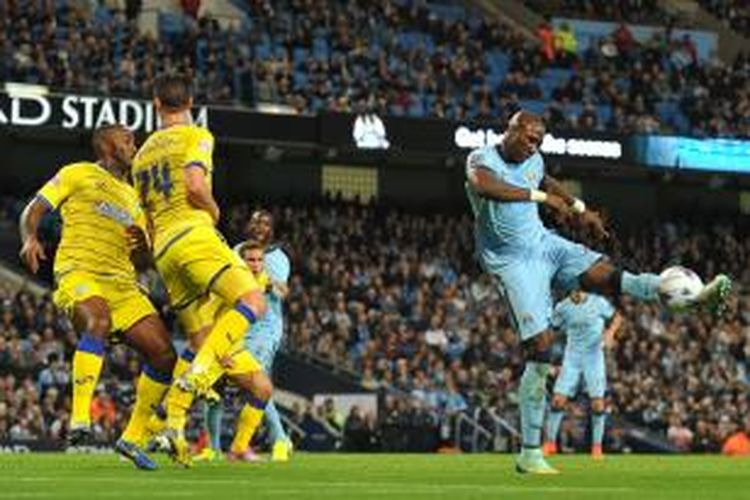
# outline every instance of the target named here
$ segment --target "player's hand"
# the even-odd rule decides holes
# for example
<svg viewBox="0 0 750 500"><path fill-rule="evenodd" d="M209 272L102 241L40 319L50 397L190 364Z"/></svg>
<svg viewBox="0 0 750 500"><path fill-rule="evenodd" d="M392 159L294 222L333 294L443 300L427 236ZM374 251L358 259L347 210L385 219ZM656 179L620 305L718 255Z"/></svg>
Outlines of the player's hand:
<svg viewBox="0 0 750 500"><path fill-rule="evenodd" d="M596 212L592 210L587 210L579 215L581 224L590 231L592 231L595 237L601 239L609 239L610 235L606 228L601 216Z"/></svg>
<svg viewBox="0 0 750 500"><path fill-rule="evenodd" d="M226 370L232 369L235 365L235 361L231 355L226 355L219 359L219 364Z"/></svg>
<svg viewBox="0 0 750 500"><path fill-rule="evenodd" d="M46 256L42 245L36 236L29 236L24 242L20 252L20 256L30 271L35 274L38 270L40 266L40 262L46 260Z"/></svg>
<svg viewBox="0 0 750 500"><path fill-rule="evenodd" d="M126 236L128 243L129 247L134 251L150 251L148 239L144 231L139 227L135 225L132 225L126 228Z"/></svg>
<svg viewBox="0 0 750 500"><path fill-rule="evenodd" d="M547 197L544 203L547 206L553 209L562 220L562 222L568 222L572 218L574 214L571 207L569 205L562 197L553 194L547 193Z"/></svg>

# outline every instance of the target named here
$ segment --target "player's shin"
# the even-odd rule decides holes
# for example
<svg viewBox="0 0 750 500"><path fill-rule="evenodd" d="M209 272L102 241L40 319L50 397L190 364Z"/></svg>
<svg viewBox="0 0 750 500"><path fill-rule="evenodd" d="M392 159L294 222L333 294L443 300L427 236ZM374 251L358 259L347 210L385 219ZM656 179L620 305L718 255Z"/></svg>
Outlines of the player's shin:
<svg viewBox="0 0 750 500"><path fill-rule="evenodd" d="M209 437L211 450L221 451L221 438L223 411L223 404L220 402L207 402L204 408L205 426Z"/></svg>
<svg viewBox="0 0 750 500"><path fill-rule="evenodd" d="M289 441L289 437L287 435L281 422L279 413L272 399L268 404L265 411L265 420L269 429L270 439L272 443L279 441Z"/></svg>
<svg viewBox="0 0 750 500"><path fill-rule="evenodd" d="M231 446L232 453L239 455L245 453L248 449L251 441L262 420L267 402L250 395L248 395L247 402L243 407L238 419L237 428L234 439Z"/></svg>
<svg viewBox="0 0 750 500"><path fill-rule="evenodd" d="M141 447L145 446L149 433L148 429L150 420L154 415L156 409L163 399L171 381L171 375L159 372L146 363L139 378L134 407L128 424L122 435L121 439Z"/></svg>
<svg viewBox="0 0 750 500"><path fill-rule="evenodd" d="M620 288L621 292L639 300L647 302L653 302L658 301L659 297L658 290L660 279L658 275L650 273L633 274L623 270L621 277Z"/></svg>
<svg viewBox="0 0 750 500"><path fill-rule="evenodd" d="M606 419L606 413L602 411L598 412L594 411L592 414L592 445L594 448L602 446Z"/></svg>
<svg viewBox="0 0 750 500"><path fill-rule="evenodd" d="M541 446L541 439L546 400L545 383L550 367L549 363L534 361L527 361L521 380L519 391L523 449L522 454L532 451L538 452Z"/></svg>
<svg viewBox="0 0 750 500"><path fill-rule="evenodd" d="M80 428L89 427L91 422L90 410L94 392L100 376L103 364L104 340L91 334L83 333L79 341L73 359L73 399L71 417L71 428Z"/></svg>
<svg viewBox="0 0 750 500"><path fill-rule="evenodd" d="M564 417L564 411L553 407L550 411L548 417L546 429L546 438L545 449L549 452L546 454L552 454L556 449L556 445L560 427Z"/></svg>

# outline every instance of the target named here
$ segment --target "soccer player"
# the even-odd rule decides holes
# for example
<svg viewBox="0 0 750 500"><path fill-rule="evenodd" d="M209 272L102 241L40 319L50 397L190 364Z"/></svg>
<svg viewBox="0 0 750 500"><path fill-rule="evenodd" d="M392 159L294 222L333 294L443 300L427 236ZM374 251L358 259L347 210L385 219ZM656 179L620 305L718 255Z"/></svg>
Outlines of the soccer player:
<svg viewBox="0 0 750 500"><path fill-rule="evenodd" d="M161 128L149 136L139 150L133 162L132 175L151 225L155 263L169 293L171 304L186 332L197 331L195 320L198 311L211 294L218 296L225 307L190 364L191 354L182 354L186 361L178 364L172 386L166 398L167 428L163 436L169 443L170 455L178 463L189 467L191 460L184 434L187 414L195 395L209 394L215 381L223 372L217 368L219 360L231 353L234 346L242 342L247 329L265 313L266 307L263 291L243 261L227 245L214 226L219 220L219 208L212 194L211 186L214 140L209 130L192 124L190 112L193 103L191 82L183 75L167 74L158 78L155 84L153 105L161 121ZM255 359L249 356L246 362L234 364L233 380L251 392L253 404L262 411L272 392L272 383Z"/></svg>
<svg viewBox="0 0 750 500"><path fill-rule="evenodd" d="M274 358L280 346L283 335L283 301L288 293L288 282L290 271L290 260L281 247L270 243L273 238L273 216L265 210L258 210L251 215L249 229L252 240L239 245L235 248L253 273L261 280L260 275L265 272L269 280L266 293L269 309L263 320L252 326L246 338L246 347L261 363L267 374L271 373ZM268 402L265 412L265 418L268 425L272 447L271 461L284 462L288 461L292 450L292 443L285 431L278 412L272 400ZM231 447L231 457L251 461L256 459L249 446L260 420L249 417L254 408L247 406L241 411L236 435ZM206 409L206 426L210 439L210 445L205 448L199 456L201 460L212 460L219 456L220 450L221 422L223 405L211 402Z"/></svg>
<svg viewBox="0 0 750 500"><path fill-rule="evenodd" d="M604 297L575 290L571 295L556 306L552 318L552 326L566 336L567 342L561 370L554 387L554 395L547 425L547 440L544 449L546 455L555 454L558 433L568 399L575 396L581 377L583 377L591 401L592 421L592 458L597 459L603 458L602 445L606 417L604 399L606 384L604 345L611 342L622 323L622 317Z"/></svg>
<svg viewBox="0 0 750 500"><path fill-rule="evenodd" d="M146 423L168 389L176 356L167 331L153 306L137 284L134 261L143 259L148 250L145 238L145 218L136 192L126 180L135 148L133 135L121 125L99 127L93 134L93 146L97 162L79 162L65 166L45 184L23 212L20 223L23 245L20 255L32 273L36 273L42 260L46 259L43 247L37 236L38 225L46 212L59 208L62 216L62 237L54 260L55 290L53 298L56 305L68 313L80 339L73 359L73 399L68 443L73 446L84 444L91 439L91 400L102 369L105 344L111 332L121 332L125 341L139 351L146 359L138 384L134 408L126 429L116 444L116 450L141 469L155 469L155 464L140 450L144 444Z"/></svg>
<svg viewBox="0 0 750 500"><path fill-rule="evenodd" d="M541 448L541 432L546 403L545 382L550 366L550 349L554 336L549 324L552 311L551 287L571 290L577 288L614 298L623 293L644 301L658 301L659 276L651 273L634 274L618 268L599 253L563 238L544 227L539 216L538 205L543 204L553 210L565 221L576 220L604 239L608 234L598 213L586 208L584 202L569 195L559 182L545 173L542 156L539 151L545 132L544 124L538 116L522 111L513 116L499 144L479 148L469 154L466 167L467 192L475 218L475 237L477 254L482 267L495 277L508 304L512 322L520 337L525 360L525 368L520 382L519 395L522 435L522 450L516 461L516 467L519 472L546 474L558 473L544 459ZM732 285L729 278L720 274L695 297L695 303L720 309Z"/></svg>

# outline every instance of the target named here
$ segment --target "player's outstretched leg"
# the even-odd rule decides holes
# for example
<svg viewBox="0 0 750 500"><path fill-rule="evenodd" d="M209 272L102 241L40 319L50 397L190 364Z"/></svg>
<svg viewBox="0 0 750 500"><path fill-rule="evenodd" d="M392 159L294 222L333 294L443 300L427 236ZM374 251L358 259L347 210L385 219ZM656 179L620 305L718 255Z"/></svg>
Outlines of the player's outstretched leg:
<svg viewBox="0 0 750 500"><path fill-rule="evenodd" d="M94 392L99 380L103 364L105 341L111 330L111 319L109 306L104 298L95 295L74 305L72 321L79 336L79 341L73 359L73 397L70 428L68 436L68 445L74 447L89 444L92 438L90 409Z"/></svg>
<svg viewBox="0 0 750 500"><path fill-rule="evenodd" d="M557 470L551 467L544 459L541 446L543 424L546 402L546 379L550 369L550 357L549 350L552 344L553 336L551 331L546 330L539 334L523 341L522 345L525 361L525 368L521 380L519 390L522 436L522 450L516 461L516 470L521 473L542 474L558 474Z"/></svg>
<svg viewBox="0 0 750 500"><path fill-rule="evenodd" d="M546 428L546 439L543 450L545 456L550 456L557 453L557 441L560 427L565 415L565 408L567 404L567 398L560 394L555 394L551 405Z"/></svg>
<svg viewBox="0 0 750 500"><path fill-rule="evenodd" d="M146 358L138 383L135 403L128 423L122 435L115 445L116 451L133 462L136 467L145 470L153 470L157 466L143 451L149 436L148 425L171 383L172 375L177 358L165 326L156 313L143 318L125 332L126 341Z"/></svg>
<svg viewBox="0 0 750 500"><path fill-rule="evenodd" d="M660 276L652 273L644 273L636 274L617 269L612 263L606 260L599 260L581 275L580 282L584 290L615 297L623 293L644 302L659 302L659 294ZM732 283L730 278L723 274L718 274L712 281L705 285L695 299L695 306L704 306L716 313L721 313L731 290Z"/></svg>

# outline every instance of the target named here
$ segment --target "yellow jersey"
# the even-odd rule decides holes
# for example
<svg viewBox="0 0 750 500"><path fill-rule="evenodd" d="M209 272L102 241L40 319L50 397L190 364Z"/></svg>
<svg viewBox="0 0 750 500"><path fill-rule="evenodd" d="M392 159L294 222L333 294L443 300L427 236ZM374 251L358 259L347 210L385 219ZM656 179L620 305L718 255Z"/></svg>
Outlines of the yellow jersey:
<svg viewBox="0 0 750 500"><path fill-rule="evenodd" d="M61 240L54 261L54 272L58 278L71 271L78 271L130 281L135 281L135 270L130 259L131 249L124 229L135 224L145 230L146 219L140 205L137 193L131 185L115 176L96 163L81 162L67 165L60 169L56 175L44 185L37 195L53 209L59 208L63 223Z"/></svg>
<svg viewBox="0 0 750 500"><path fill-rule="evenodd" d="M210 131L202 127L191 125L175 125L155 132L144 142L135 157L132 167L133 179L150 222L155 253L159 252L160 248L184 230L198 226L214 226L211 216L206 211L195 208L189 203L184 177L184 169L188 167L198 167L204 169L210 187L213 167L212 156L214 145L214 139Z"/></svg>

